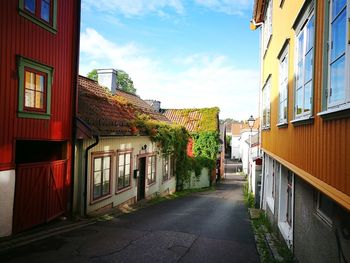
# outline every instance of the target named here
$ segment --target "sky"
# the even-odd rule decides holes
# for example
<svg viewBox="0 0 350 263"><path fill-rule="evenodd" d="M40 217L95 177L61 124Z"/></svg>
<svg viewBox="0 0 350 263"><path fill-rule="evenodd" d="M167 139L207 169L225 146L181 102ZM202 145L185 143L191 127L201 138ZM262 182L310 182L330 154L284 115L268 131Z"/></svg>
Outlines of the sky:
<svg viewBox="0 0 350 263"><path fill-rule="evenodd" d="M220 119L231 118L239 120L247 120L250 115L257 116L258 112L259 77L259 30L251 31L248 26L252 16L253 0L92 0L82 0L82 9L80 51L80 74L86 76L92 69L111 68L124 70L132 79L138 95L143 99L153 99L161 101L161 108L189 108L220 107Z"/></svg>

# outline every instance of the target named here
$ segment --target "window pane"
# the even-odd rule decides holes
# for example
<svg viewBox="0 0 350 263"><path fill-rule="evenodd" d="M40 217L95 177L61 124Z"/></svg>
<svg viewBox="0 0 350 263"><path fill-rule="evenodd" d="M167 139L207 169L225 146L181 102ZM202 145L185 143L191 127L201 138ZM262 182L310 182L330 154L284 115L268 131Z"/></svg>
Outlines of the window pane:
<svg viewBox="0 0 350 263"><path fill-rule="evenodd" d="M312 82L309 82L309 83L305 85L304 102L304 112L309 112L311 109L311 94Z"/></svg>
<svg viewBox="0 0 350 263"><path fill-rule="evenodd" d="M332 37L331 42L332 40L331 51L331 62L332 62L341 55L345 52L346 42L346 13L344 9L343 11L339 17L332 23Z"/></svg>
<svg viewBox="0 0 350 263"><path fill-rule="evenodd" d="M25 0L25 6L24 6L26 10L27 10L34 14L35 12L35 0Z"/></svg>
<svg viewBox="0 0 350 263"><path fill-rule="evenodd" d="M124 154L120 154L122 155L119 155L119 165L124 165Z"/></svg>
<svg viewBox="0 0 350 263"><path fill-rule="evenodd" d="M36 77L35 88L36 91L44 92L44 76L37 74L34 76Z"/></svg>
<svg viewBox="0 0 350 263"><path fill-rule="evenodd" d="M298 45L297 43L298 57L297 61L299 62L303 60L303 55L304 51L303 53L304 37L304 31L302 31L299 35L297 39Z"/></svg>
<svg viewBox="0 0 350 263"><path fill-rule="evenodd" d="M42 0L41 5L41 18L44 20L48 22L50 21L50 0Z"/></svg>
<svg viewBox="0 0 350 263"><path fill-rule="evenodd" d="M25 89L29 89L34 90L35 84L35 74L31 72L27 71L25 71Z"/></svg>
<svg viewBox="0 0 350 263"><path fill-rule="evenodd" d="M130 175L130 165L125 165L125 175Z"/></svg>
<svg viewBox="0 0 350 263"><path fill-rule="evenodd" d="M331 65L330 75L331 81L330 86L332 90L332 91L329 97L329 102L332 103L337 102L335 101L343 100L345 96L345 56L343 56Z"/></svg>
<svg viewBox="0 0 350 263"><path fill-rule="evenodd" d="M125 164L130 164L131 154L129 153L125 155L126 161L125 159Z"/></svg>
<svg viewBox="0 0 350 263"><path fill-rule="evenodd" d="M125 187L126 187L130 186L130 175L127 175L126 174L124 183Z"/></svg>
<svg viewBox="0 0 350 263"><path fill-rule="evenodd" d="M110 168L110 156L106 156L105 158L104 156L103 163L103 168L106 169Z"/></svg>
<svg viewBox="0 0 350 263"><path fill-rule="evenodd" d="M333 0L332 3L332 16L333 18L337 16L337 15L343 8L346 4L346 0Z"/></svg>
<svg viewBox="0 0 350 263"><path fill-rule="evenodd" d="M287 110L288 112L287 105L287 100L285 100L283 104L283 116L284 120L287 120Z"/></svg>
<svg viewBox="0 0 350 263"><path fill-rule="evenodd" d="M303 95L303 91L302 89L298 89L297 91L296 98L296 114L298 115L302 113L302 105Z"/></svg>
<svg viewBox="0 0 350 263"><path fill-rule="evenodd" d="M305 60L305 83L311 80L312 78L313 61L313 52L311 51L306 55Z"/></svg>
<svg viewBox="0 0 350 263"><path fill-rule="evenodd" d="M307 33L306 46L306 52L310 50L313 46L314 38L314 16L312 16L308 22L306 26Z"/></svg>
<svg viewBox="0 0 350 263"><path fill-rule="evenodd" d="M121 177L118 177L118 189L120 189L124 187L123 184L123 179L125 178Z"/></svg>
<svg viewBox="0 0 350 263"><path fill-rule="evenodd" d="M102 177L101 175L101 171L95 171L94 174L94 185L97 185L101 184Z"/></svg>
<svg viewBox="0 0 350 263"><path fill-rule="evenodd" d="M105 171L104 169L103 176L103 187L102 194L104 195L109 193L109 184L110 174L110 170L106 169Z"/></svg>
<svg viewBox="0 0 350 263"><path fill-rule="evenodd" d="M124 175L124 166L119 166L119 171L118 175L119 177L123 177Z"/></svg>
<svg viewBox="0 0 350 263"><path fill-rule="evenodd" d="M35 108L42 109L44 108L44 93L40 92L35 92Z"/></svg>
<svg viewBox="0 0 350 263"><path fill-rule="evenodd" d="M32 90L25 90L25 107L33 107L35 106L34 102L35 104L35 92Z"/></svg>
<svg viewBox="0 0 350 263"><path fill-rule="evenodd" d="M101 166L102 158L95 158L94 161L94 171L99 171L101 170Z"/></svg>

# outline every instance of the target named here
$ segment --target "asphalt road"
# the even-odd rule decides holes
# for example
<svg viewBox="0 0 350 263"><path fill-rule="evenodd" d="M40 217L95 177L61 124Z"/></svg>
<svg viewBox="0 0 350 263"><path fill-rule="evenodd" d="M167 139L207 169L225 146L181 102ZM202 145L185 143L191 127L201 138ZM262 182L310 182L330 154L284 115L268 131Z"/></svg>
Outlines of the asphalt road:
<svg viewBox="0 0 350 263"><path fill-rule="evenodd" d="M243 182L239 180L227 179L217 186L217 190L193 194L183 198L159 203L128 215L124 215L109 221L99 222L93 225L55 236L11 251L1 257L1 262L98 262L200 262L259 262L258 256L255 246L253 234L249 223L247 211L243 203L241 186Z"/></svg>

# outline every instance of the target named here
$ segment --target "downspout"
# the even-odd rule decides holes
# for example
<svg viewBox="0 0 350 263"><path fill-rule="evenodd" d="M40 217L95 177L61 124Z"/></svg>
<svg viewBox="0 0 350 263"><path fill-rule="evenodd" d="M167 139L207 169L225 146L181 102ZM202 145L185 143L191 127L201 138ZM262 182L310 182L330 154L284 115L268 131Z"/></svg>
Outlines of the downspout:
<svg viewBox="0 0 350 263"><path fill-rule="evenodd" d="M87 198L88 186L87 182L88 176L88 154L90 149L96 146L99 142L99 136L94 134L95 142L87 147L85 151L84 176L84 217L87 213Z"/></svg>
<svg viewBox="0 0 350 263"><path fill-rule="evenodd" d="M75 43L75 65L74 69L72 82L74 86L73 85L72 104L72 110L73 108L72 115L73 115L72 120L72 126L71 159L71 166L70 191L71 189L70 196L71 203L70 208L70 215L74 216L73 215L74 197L74 187L75 167L75 158L76 136L76 126L77 104L78 81L79 63L79 58L80 36L80 29L81 7L81 0L78 0L76 6L76 18L75 39L74 37Z"/></svg>

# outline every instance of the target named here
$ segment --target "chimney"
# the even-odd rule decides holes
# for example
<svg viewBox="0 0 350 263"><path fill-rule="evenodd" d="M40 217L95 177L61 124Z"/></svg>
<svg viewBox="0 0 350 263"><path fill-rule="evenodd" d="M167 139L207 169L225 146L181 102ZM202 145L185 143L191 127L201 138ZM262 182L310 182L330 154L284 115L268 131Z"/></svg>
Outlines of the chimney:
<svg viewBox="0 0 350 263"><path fill-rule="evenodd" d="M118 87L117 86L117 71L114 69L99 69L97 70L98 78L98 82L100 86L103 86L108 88L113 95L115 95Z"/></svg>
<svg viewBox="0 0 350 263"><path fill-rule="evenodd" d="M161 108L161 102L156 100L145 100L145 102L149 104L149 105L153 107L156 112L160 112Z"/></svg>

